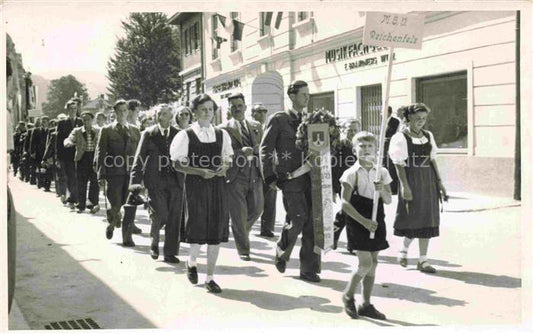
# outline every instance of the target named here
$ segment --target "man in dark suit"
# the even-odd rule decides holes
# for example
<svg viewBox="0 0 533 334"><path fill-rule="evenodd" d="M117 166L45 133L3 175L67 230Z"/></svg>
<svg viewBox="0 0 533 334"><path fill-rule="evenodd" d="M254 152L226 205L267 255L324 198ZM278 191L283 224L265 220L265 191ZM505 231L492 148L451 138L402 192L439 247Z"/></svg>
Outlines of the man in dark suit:
<svg viewBox="0 0 533 334"><path fill-rule="evenodd" d="M229 201L228 201L231 220L231 226L237 250L241 259L245 261L250 261L250 248L249 235L251 228L262 212L264 203L261 173L259 165L259 146L262 135L262 127L258 122L245 119L246 104L243 94L235 93L228 97L228 101L232 118L219 126L228 132L231 138L234 154L232 164L228 170L226 176Z"/></svg>
<svg viewBox="0 0 533 334"><path fill-rule="evenodd" d="M56 146L56 153L60 169L67 181L68 198L66 200L72 210L74 210L77 202L77 192L75 166L74 158L75 154L75 147L65 147L64 144L65 139L69 136L73 129L83 125L82 120L76 116L78 109L76 101L71 100L67 102L66 107L68 114L68 118L64 120L60 120L57 125Z"/></svg>
<svg viewBox="0 0 533 334"><path fill-rule="evenodd" d="M263 183L264 208L263 212L261 216L261 230L260 235L264 237L273 237L275 236L273 232L275 227L276 209L277 193L277 189L270 188L267 184ZM268 112L265 106L261 104L255 104L252 109L252 118L261 124L262 128L264 128L266 121L266 116Z"/></svg>
<svg viewBox="0 0 533 334"><path fill-rule="evenodd" d="M37 166L35 158L35 154L32 151L32 147L31 145L33 137L34 132L40 128L41 124L40 118L36 116L34 127L28 130L25 140L24 147L28 162L29 182L32 186L37 184L37 174L36 170Z"/></svg>
<svg viewBox="0 0 533 334"><path fill-rule="evenodd" d="M98 179L105 179L107 182L107 191L106 195L109 201L111 207L107 210L108 225L106 229L106 238L111 240L115 226L120 228L121 222L120 208L125 204L128 191L130 170L140 136L139 129L133 125L129 124L126 119L127 115L127 102L121 98L114 105L114 109L116 116L116 121L111 124L104 126L100 131L97 142L95 156ZM129 247L134 246L131 236L123 233L123 245Z"/></svg>
<svg viewBox="0 0 533 334"><path fill-rule="evenodd" d="M171 107L165 104L160 106L157 114L158 124L147 128L142 134L136 153L132 170L129 190L133 192L143 188L142 182L148 191L150 216L152 221L151 232L152 241L151 246L151 255L153 259L157 259L159 255L159 236L161 227L165 225L165 238L163 251L165 262L174 263L179 263L178 255L179 249L179 234L184 203L184 174L176 171L171 165L169 149L171 143L178 130L170 125L173 116Z"/></svg>
<svg viewBox="0 0 533 334"><path fill-rule="evenodd" d="M49 117L45 115L40 118L40 126L34 129L31 136L30 145L30 151L32 159L33 160L36 172L35 172L38 189L43 188L46 192L50 191L50 187L51 177L47 171L47 169L41 164L44 153L46 146L46 141L50 130L49 127Z"/></svg>
<svg viewBox="0 0 533 334"><path fill-rule="evenodd" d="M84 125L73 129L69 137L64 140L64 147L75 147L76 150L74 160L76 164L76 169L78 196L77 213L81 213L85 211L86 207L93 213L97 213L100 209L99 204L99 187L96 173L93 167L95 147L99 129L93 127L93 121L94 115L89 112L82 112L81 117ZM87 197L87 186L89 182L89 196L90 205L86 205Z"/></svg>
<svg viewBox="0 0 533 334"><path fill-rule="evenodd" d="M31 159L30 154L30 149L31 131L34 127L34 124L28 122L27 127L27 131L21 135L21 167L20 165L21 171L21 180L25 182L29 182L30 180Z"/></svg>
<svg viewBox="0 0 533 334"><path fill-rule="evenodd" d="M300 277L304 280L315 282L321 281L319 276L321 261L320 253L314 253L314 232L312 212L311 189L311 182L309 173L293 178L291 174L305 163L304 159L307 152L303 152L295 144L297 128L301 122L303 109L307 107L309 99L309 91L307 83L303 81L297 81L289 85L287 93L292 103L292 108L287 111L282 111L275 114L269 119L261 145L261 158L265 183L274 188L276 185L282 189L284 207L290 219L290 223L286 223L283 228L280 240L278 241L275 260L276 269L283 273L299 234L302 233L302 244L300 252ZM278 164L276 167L274 155L277 155Z"/></svg>
<svg viewBox="0 0 533 334"><path fill-rule="evenodd" d="M26 126L25 122L20 121L18 124L14 135L13 136L14 149L11 155L11 161L13 165L14 176L16 176L19 169L22 156L23 146L22 148L23 143L22 139L23 135L26 131Z"/></svg>

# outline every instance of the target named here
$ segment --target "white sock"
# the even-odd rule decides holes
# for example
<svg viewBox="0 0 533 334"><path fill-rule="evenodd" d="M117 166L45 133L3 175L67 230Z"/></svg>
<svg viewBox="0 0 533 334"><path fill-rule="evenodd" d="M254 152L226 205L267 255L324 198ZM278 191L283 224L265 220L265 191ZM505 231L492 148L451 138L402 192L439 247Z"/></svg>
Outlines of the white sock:
<svg viewBox="0 0 533 334"><path fill-rule="evenodd" d="M205 282L208 283L213 280L213 275L206 275L206 279Z"/></svg>
<svg viewBox="0 0 533 334"><path fill-rule="evenodd" d="M421 262L427 261L427 256L420 256L419 261L419 263L423 263Z"/></svg>

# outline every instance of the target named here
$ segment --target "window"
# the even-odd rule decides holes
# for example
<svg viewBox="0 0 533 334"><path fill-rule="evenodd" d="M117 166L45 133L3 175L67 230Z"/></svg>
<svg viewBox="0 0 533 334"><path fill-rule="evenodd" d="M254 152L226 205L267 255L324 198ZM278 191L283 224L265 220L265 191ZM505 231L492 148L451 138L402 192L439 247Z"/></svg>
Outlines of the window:
<svg viewBox="0 0 533 334"><path fill-rule="evenodd" d="M193 37L194 50L198 50L199 48L200 41L199 34L199 24L197 21L193 26Z"/></svg>
<svg viewBox="0 0 533 334"><path fill-rule="evenodd" d="M238 50L239 48L239 43L240 41L234 39L232 34L231 36L231 52L234 52ZM237 12L232 12L230 13L231 19L239 20L239 13Z"/></svg>
<svg viewBox="0 0 533 334"><path fill-rule="evenodd" d="M212 20L211 18L212 26L212 60L213 60L217 59L219 54L218 51L219 51L217 47L217 39L218 35L217 34L218 22L218 18L216 14L212 16Z"/></svg>
<svg viewBox="0 0 533 334"><path fill-rule="evenodd" d="M195 82L196 90L196 95L200 95L202 92L202 85L201 78L196 78Z"/></svg>
<svg viewBox="0 0 533 334"><path fill-rule="evenodd" d="M310 18L312 12L298 12L297 19L298 22L306 20Z"/></svg>
<svg viewBox="0 0 533 334"><path fill-rule="evenodd" d="M378 136L379 136L380 132L381 119L382 97L382 91L381 84L377 84L375 85L365 86L361 87L361 112L362 130L368 131Z"/></svg>
<svg viewBox="0 0 533 334"><path fill-rule="evenodd" d="M265 12L261 12L259 17L260 19L260 36L264 36L270 34L271 32L271 27L272 21L269 26L265 24L266 22L266 17L267 13Z"/></svg>
<svg viewBox="0 0 533 334"><path fill-rule="evenodd" d="M189 42L189 29L185 29L184 32L184 41L183 39L184 45L185 53L187 56L190 52L189 45L188 40Z"/></svg>
<svg viewBox="0 0 533 334"><path fill-rule="evenodd" d="M321 109L323 108L326 110L330 111L331 113L335 114L334 105L334 93L332 92L327 92L325 93L315 94L311 95L309 100L308 109L309 111L313 111L317 109Z"/></svg>
<svg viewBox="0 0 533 334"><path fill-rule="evenodd" d="M441 148L467 148L468 144L467 140L468 136L467 105L467 71L463 71L444 75L421 78L417 80L416 90L417 102L421 102L427 105L430 109L427 122L425 128L433 133L438 147Z"/></svg>
<svg viewBox="0 0 533 334"><path fill-rule="evenodd" d="M186 85L186 100L188 104L191 99L191 82L187 82Z"/></svg>

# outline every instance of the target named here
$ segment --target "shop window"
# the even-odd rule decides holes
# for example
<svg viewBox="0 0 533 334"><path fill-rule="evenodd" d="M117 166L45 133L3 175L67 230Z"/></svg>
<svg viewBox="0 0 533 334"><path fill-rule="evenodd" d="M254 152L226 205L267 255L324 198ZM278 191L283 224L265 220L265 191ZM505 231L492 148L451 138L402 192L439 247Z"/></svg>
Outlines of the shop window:
<svg viewBox="0 0 533 334"><path fill-rule="evenodd" d="M379 136L381 121L382 95L382 91L381 84L377 84L375 85L364 86L360 88L361 96L361 122L362 130L368 131L374 134Z"/></svg>
<svg viewBox="0 0 533 334"><path fill-rule="evenodd" d="M217 39L218 35L217 33L218 23L218 19L217 15L212 15L212 20L211 18L212 26L212 40L211 38L212 46L212 60L218 59L219 55L219 51L217 47Z"/></svg>
<svg viewBox="0 0 533 334"><path fill-rule="evenodd" d="M234 52L238 50L240 41L234 39L232 33L231 38L231 52ZM231 12L230 14L231 18L236 20L239 21L239 13L237 12Z"/></svg>
<svg viewBox="0 0 533 334"><path fill-rule="evenodd" d="M416 90L417 102L421 102L427 105L431 111L428 115L428 119L425 128L433 133L438 147L441 148L467 148L468 144L467 140L468 136L467 105L467 73L465 71L444 75L421 78L417 79L416 86Z"/></svg>
<svg viewBox="0 0 533 334"><path fill-rule="evenodd" d="M260 24L260 37L267 35L269 35L271 32L271 27L270 25L266 25L266 18L267 12L262 12L259 14Z"/></svg>
<svg viewBox="0 0 533 334"><path fill-rule="evenodd" d="M331 113L335 114L334 105L334 93L332 92L327 92L325 93L315 94L311 95L309 100L308 109L309 111L313 111L317 109L321 109L323 108L326 110L330 111Z"/></svg>

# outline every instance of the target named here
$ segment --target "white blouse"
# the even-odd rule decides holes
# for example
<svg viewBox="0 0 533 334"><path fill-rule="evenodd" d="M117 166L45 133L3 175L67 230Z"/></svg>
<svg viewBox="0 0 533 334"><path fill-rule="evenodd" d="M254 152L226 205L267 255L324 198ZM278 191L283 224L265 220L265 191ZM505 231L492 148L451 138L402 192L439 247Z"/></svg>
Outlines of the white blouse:
<svg viewBox="0 0 533 334"><path fill-rule="evenodd" d="M186 162L189 148L189 138L185 130L182 130L174 137L169 149L171 160L175 161ZM197 136L200 142L205 143L212 143L216 141L215 129L211 124L208 128L200 127L196 121L190 127ZM231 144L231 139L229 135L225 130L221 129L222 133L222 140L223 138L221 157L225 162L230 162L234 153Z"/></svg>
<svg viewBox="0 0 533 334"><path fill-rule="evenodd" d="M376 173L376 169L372 168L368 171L359 164L359 160L356 163L344 172L340 179L341 184L344 183L348 183L353 189L357 191L358 195L371 199L373 199L374 193L374 182ZM387 169L381 166L381 170L380 177L383 184L389 184L393 181Z"/></svg>
<svg viewBox="0 0 533 334"><path fill-rule="evenodd" d="M405 166L405 162L408 158L408 153L407 140L402 132L398 132L392 136L390 143L389 150L389 155L393 163L401 166ZM437 150L438 148L432 133L426 130L423 130L429 133L430 141L432 148L430 155L431 160L437 158ZM424 136L420 138L412 138L413 145L422 145L427 143L428 139Z"/></svg>

